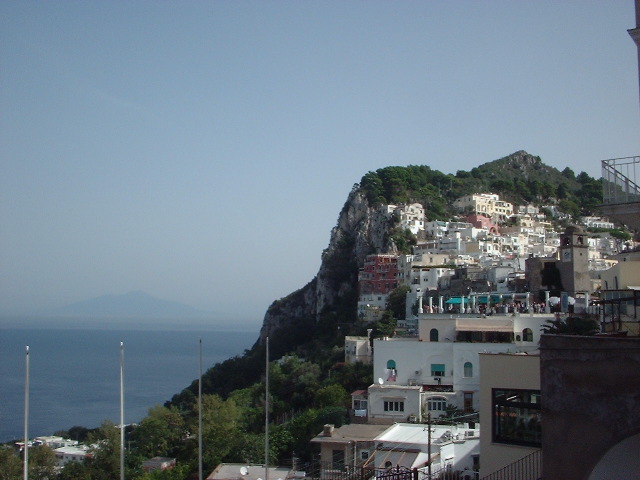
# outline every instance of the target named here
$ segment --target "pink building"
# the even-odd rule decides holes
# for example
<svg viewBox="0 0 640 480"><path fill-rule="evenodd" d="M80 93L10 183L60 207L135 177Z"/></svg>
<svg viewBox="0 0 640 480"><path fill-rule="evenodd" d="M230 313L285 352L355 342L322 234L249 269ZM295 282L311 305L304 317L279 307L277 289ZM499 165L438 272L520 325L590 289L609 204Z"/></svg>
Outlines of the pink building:
<svg viewBox="0 0 640 480"><path fill-rule="evenodd" d="M491 219L482 215L474 214L466 217L464 220L465 221L472 224L476 228L487 229L490 233L495 234L499 234L498 224L493 223Z"/></svg>
<svg viewBox="0 0 640 480"><path fill-rule="evenodd" d="M368 255L362 268L359 273L358 279L360 295L373 294L387 294L398 286L398 273L397 256L393 255L379 254Z"/></svg>

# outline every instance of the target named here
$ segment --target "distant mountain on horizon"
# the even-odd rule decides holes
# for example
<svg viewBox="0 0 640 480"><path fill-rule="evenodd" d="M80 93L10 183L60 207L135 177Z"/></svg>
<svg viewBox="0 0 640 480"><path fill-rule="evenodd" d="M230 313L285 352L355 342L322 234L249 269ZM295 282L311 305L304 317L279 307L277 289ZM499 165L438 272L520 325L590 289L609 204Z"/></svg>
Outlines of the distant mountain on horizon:
<svg viewBox="0 0 640 480"><path fill-rule="evenodd" d="M185 317L190 318L200 318L213 315L213 312L203 311L182 303L160 299L152 296L142 291L134 291L123 294L110 294L71 304L47 312L52 315L110 317L138 317L171 318Z"/></svg>

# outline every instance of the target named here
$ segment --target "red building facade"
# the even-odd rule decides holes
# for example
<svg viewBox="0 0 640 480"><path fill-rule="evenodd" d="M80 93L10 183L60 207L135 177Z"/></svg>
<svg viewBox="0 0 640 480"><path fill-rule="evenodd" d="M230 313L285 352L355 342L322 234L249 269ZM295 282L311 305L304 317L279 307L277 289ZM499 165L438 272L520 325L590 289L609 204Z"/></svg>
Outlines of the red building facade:
<svg viewBox="0 0 640 480"><path fill-rule="evenodd" d="M359 273L358 279L359 285L359 291L361 295L372 294L387 294L398 286L398 275L397 256L393 255L374 254L367 257L362 268Z"/></svg>

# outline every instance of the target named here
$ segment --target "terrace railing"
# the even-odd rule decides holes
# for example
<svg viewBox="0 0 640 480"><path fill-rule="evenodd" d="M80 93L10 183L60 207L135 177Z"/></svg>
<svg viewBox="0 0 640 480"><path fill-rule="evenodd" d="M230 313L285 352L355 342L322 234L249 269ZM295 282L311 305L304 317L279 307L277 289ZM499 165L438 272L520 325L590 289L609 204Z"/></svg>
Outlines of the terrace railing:
<svg viewBox="0 0 640 480"><path fill-rule="evenodd" d="M630 157L606 160L602 160L603 204L605 205L631 203L640 201L640 156Z"/></svg>
<svg viewBox="0 0 640 480"><path fill-rule="evenodd" d="M542 479L542 450L536 450L530 454L511 464L506 466L499 470L481 478L481 480L538 480Z"/></svg>

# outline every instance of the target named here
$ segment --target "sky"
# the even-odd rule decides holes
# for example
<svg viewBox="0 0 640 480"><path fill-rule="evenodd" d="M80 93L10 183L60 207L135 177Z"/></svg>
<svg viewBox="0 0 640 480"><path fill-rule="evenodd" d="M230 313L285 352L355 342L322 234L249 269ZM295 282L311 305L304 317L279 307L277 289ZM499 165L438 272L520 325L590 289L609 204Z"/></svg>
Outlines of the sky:
<svg viewBox="0 0 640 480"><path fill-rule="evenodd" d="M181 302L241 322L260 324L270 303L306 285L316 274L341 209L351 189L367 172L393 165L426 165L446 173L466 170L524 149L548 165L600 177L600 160L640 155L640 119L637 50L626 30L635 27L634 0L504 1L132 1L0 2L0 314L31 314L104 295L140 290L162 299Z"/></svg>

